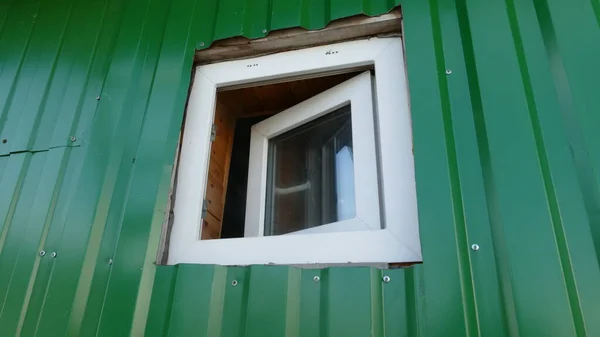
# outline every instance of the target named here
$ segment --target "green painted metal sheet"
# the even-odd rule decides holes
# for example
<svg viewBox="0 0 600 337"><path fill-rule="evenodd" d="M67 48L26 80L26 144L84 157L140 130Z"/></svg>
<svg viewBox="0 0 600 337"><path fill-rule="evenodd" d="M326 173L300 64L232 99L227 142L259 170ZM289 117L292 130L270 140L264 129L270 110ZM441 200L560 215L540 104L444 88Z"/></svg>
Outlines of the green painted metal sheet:
<svg viewBox="0 0 600 337"><path fill-rule="evenodd" d="M230 0L0 0L0 336L461 336L600 336L600 133L600 95L596 94L600 75L600 2L596 0L266 0L252 1ZM169 186L171 170L190 80L194 50L208 48L214 40L237 36L261 38L273 30L297 26L319 30L332 20L358 14L377 15L401 5L412 113L420 230L425 263L412 268L384 271L368 268L335 268L312 270L268 266L234 267L190 265L154 266ZM383 275L392 277L389 283L381 282Z"/></svg>
<svg viewBox="0 0 600 337"><path fill-rule="evenodd" d="M170 269L160 269L157 274L152 302L152 309L160 308L149 315L146 336L297 336L302 337L325 336L415 336L417 331L413 319L418 297L416 293L415 282L418 278L413 269L380 270L368 268L336 268L317 270L267 266L235 267L181 265ZM381 282L384 275L390 278L388 283ZM197 288L210 291L189 291Z"/></svg>

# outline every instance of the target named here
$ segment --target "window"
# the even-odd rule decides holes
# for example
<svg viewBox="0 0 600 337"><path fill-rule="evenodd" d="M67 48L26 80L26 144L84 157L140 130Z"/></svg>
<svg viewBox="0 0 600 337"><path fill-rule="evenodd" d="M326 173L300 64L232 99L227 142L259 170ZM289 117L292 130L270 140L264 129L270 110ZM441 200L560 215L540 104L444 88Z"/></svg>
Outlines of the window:
<svg viewBox="0 0 600 337"><path fill-rule="evenodd" d="M249 237L257 230L260 232L263 226L255 226L264 222L264 235L275 235L304 232L308 229L318 227L319 232L341 221L355 218L356 210L352 143L350 106L344 106L338 110L274 138L268 142L267 171L267 200L265 206L260 208L266 212L264 219L254 217L252 213L261 214L252 210L246 220ZM267 134L262 136L261 132L270 121L266 121L254 129L258 140L269 139ZM263 172L258 171L250 176L260 178ZM253 195L259 190L250 189L251 197L261 197ZM260 152L251 158L260 159ZM256 148L260 150L260 142Z"/></svg>
<svg viewBox="0 0 600 337"><path fill-rule="evenodd" d="M252 130L245 228L245 237L285 234L297 234L368 230L381 228L378 189L371 74L366 72L253 126Z"/></svg>
<svg viewBox="0 0 600 337"><path fill-rule="evenodd" d="M168 263L205 263L231 265L264 264L363 263L396 263L421 261L418 230L411 128L401 38L395 37L347 42L198 67L189 100L179 164ZM303 80L314 91L318 80L330 83L327 89L284 109L265 112L263 116L249 118L245 110L224 118L222 104L232 104L242 100L244 88L273 86ZM236 238L218 239L228 217L242 219L243 230ZM231 131L218 134L219 126ZM228 146L219 145L222 139L227 140ZM270 95L273 101L282 95Z"/></svg>

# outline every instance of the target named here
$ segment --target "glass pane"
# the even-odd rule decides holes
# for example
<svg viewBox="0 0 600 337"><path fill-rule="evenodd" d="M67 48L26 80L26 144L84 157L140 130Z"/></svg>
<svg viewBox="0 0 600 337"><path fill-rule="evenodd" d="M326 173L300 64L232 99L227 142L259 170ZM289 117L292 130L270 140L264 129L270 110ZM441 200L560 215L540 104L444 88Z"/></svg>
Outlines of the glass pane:
<svg viewBox="0 0 600 337"><path fill-rule="evenodd" d="M293 232L355 217L355 195L352 139L351 110L349 105L283 134L270 141L268 170L265 235L278 235Z"/></svg>

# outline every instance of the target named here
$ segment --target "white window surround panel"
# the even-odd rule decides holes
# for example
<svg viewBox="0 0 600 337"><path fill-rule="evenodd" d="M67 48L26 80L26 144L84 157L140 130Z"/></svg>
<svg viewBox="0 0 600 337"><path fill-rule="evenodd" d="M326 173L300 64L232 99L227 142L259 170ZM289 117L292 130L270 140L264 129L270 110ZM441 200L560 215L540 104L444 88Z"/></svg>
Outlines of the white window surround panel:
<svg viewBox="0 0 600 337"><path fill-rule="evenodd" d="M419 239L411 123L401 37L388 38L374 38L286 52L249 59L226 62L197 67L188 105L178 171L174 218L169 247L169 264L192 263L231 265L266 264L356 263L395 262L414 262L422 260ZM201 209L207 179L210 150L210 132L213 121L218 88L307 76L369 65L373 65L375 70L376 135L379 147L379 193L384 229L374 230L210 240L199 240L202 224Z"/></svg>

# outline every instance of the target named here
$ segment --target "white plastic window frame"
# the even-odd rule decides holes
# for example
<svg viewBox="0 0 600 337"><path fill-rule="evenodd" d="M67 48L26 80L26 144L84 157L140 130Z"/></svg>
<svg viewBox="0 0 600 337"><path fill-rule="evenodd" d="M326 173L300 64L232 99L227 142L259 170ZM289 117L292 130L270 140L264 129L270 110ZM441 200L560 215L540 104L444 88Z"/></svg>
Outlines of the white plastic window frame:
<svg viewBox="0 0 600 337"><path fill-rule="evenodd" d="M356 216L351 219L340 221L290 233L288 234L298 234L369 230L382 228L379 207L377 164L371 76L367 71L269 118L253 126L251 132L250 155L244 237L264 237L266 207L268 156L269 140L349 104L351 109L353 152L353 164L354 168Z"/></svg>
<svg viewBox="0 0 600 337"><path fill-rule="evenodd" d="M188 105L178 171L174 221L170 238L168 264L191 263L229 265L274 264L399 263L422 261L419 239L411 123L402 42L400 37L353 41L286 52L253 58L206 65L197 67ZM340 71L370 65L375 68L375 83L373 91L377 145L378 175L373 175L377 181L380 209L380 229L294 235L262 236L213 240L200 240L202 226L201 209L205 194L210 153L210 132L213 123L217 92L219 88L295 78ZM247 208L252 206L252 202L248 202Z"/></svg>

